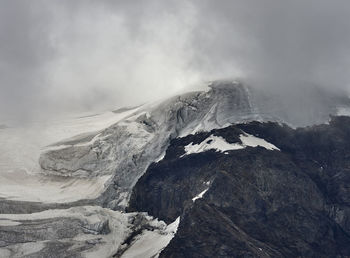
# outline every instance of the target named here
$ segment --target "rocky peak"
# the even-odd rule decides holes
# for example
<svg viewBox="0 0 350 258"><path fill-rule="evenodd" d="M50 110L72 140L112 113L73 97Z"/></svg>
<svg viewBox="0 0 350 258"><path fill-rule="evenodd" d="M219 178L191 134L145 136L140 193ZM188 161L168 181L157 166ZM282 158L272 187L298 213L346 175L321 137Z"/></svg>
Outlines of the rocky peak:
<svg viewBox="0 0 350 258"><path fill-rule="evenodd" d="M129 210L145 211L169 222L180 216L179 229L175 237L165 249L160 257L296 257L346 257L350 255L350 227L348 222L350 218L350 192L347 186L350 182L348 170L349 165L350 119L346 117L336 117L328 124L296 129L272 122L266 123L255 122L236 125L175 139L171 143L163 160L152 164L134 187ZM215 144L207 139L212 135L224 140L226 144ZM199 146L194 152L184 155L188 147ZM243 137L252 136L247 142ZM209 146L204 149L203 144Z"/></svg>

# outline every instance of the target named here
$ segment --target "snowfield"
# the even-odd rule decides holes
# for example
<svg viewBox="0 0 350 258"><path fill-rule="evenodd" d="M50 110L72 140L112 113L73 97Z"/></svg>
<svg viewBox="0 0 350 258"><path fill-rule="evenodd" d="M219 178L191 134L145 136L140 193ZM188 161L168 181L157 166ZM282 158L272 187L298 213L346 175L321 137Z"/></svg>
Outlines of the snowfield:
<svg viewBox="0 0 350 258"><path fill-rule="evenodd" d="M88 135L68 141L62 141L58 144L52 146L40 155L40 164L47 175L66 176L81 178L93 178L105 175L113 175L109 182L113 182L118 188L112 190L114 195L105 197L110 201L107 206L117 209L122 209L127 205L132 188L138 179L152 162L161 160L171 139L199 131L209 131L216 128L221 128L233 123L260 119L259 114L253 106L248 88L238 84L234 85L230 84L224 87L217 87L213 85L210 91L192 92L170 98L156 103L144 105L132 114L95 135ZM109 195L108 187L113 187L107 185L107 191Z"/></svg>
<svg viewBox="0 0 350 258"><path fill-rule="evenodd" d="M223 137L211 135L199 144L195 144L191 143L185 146L185 154L181 155L183 156L195 153L199 153L204 152L208 150L214 150L219 152L223 152L231 150L235 150L242 149L248 147L255 147L259 146L269 150L280 150L276 146L262 139L246 133L239 136L242 143L228 143Z"/></svg>
<svg viewBox="0 0 350 258"><path fill-rule="evenodd" d="M37 122L29 124L25 126L11 127L7 127L0 130L0 197L12 200L50 202L70 202L82 199L90 199L97 198L105 188L105 184L112 175L102 175L101 177L89 178L78 178L46 175L40 167L38 161L41 153L54 147L49 145L55 144L55 147L60 147L60 143L54 144L68 138L76 139L76 135L95 134L135 112L137 108L120 113L108 112L102 114L64 119L57 121Z"/></svg>

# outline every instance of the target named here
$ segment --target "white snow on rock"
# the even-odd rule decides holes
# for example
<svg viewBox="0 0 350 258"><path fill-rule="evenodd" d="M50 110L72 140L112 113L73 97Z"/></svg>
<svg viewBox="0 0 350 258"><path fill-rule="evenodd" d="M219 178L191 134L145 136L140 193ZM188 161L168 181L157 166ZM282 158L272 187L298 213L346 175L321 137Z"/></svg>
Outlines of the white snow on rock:
<svg viewBox="0 0 350 258"><path fill-rule="evenodd" d="M198 199L199 199L203 198L204 194L210 189L208 188L204 190L203 191L193 198L192 199L193 203L194 202Z"/></svg>
<svg viewBox="0 0 350 258"><path fill-rule="evenodd" d="M240 139L244 147L245 146L255 147L259 146L269 150L281 150L278 148L274 145L266 141L265 140L254 136L246 133L240 135Z"/></svg>
<svg viewBox="0 0 350 258"><path fill-rule="evenodd" d="M242 149L248 146L255 147L259 146L265 148L269 150L280 150L276 146L262 139L246 133L244 133L239 136L242 143L228 143L223 137L211 135L199 144L195 144L191 143L185 146L185 154L181 155L183 156L195 153L199 153L204 152L210 150L214 150L220 152L225 152L231 150L235 150Z"/></svg>
<svg viewBox="0 0 350 258"><path fill-rule="evenodd" d="M223 137L211 135L199 144L195 144L191 143L185 146L185 154L181 156L183 156L195 153L199 153L204 152L208 150L215 150L221 152L227 151L230 150L235 150L242 149L245 147L240 144L235 143L233 144L227 142Z"/></svg>
<svg viewBox="0 0 350 258"><path fill-rule="evenodd" d="M149 258L158 257L161 252L169 243L176 233L180 222L180 216L174 222L170 224L163 230L156 230L152 231L146 230L139 236L137 238L131 245L123 254L120 258Z"/></svg>
<svg viewBox="0 0 350 258"><path fill-rule="evenodd" d="M166 155L166 151L165 151L154 161L157 163L164 159L164 158Z"/></svg>

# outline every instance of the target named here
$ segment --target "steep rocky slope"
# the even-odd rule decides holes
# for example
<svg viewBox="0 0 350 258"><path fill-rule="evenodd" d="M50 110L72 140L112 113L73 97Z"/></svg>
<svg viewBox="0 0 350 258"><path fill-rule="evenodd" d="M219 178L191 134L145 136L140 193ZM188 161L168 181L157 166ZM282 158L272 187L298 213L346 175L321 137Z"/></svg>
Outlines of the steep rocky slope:
<svg viewBox="0 0 350 258"><path fill-rule="evenodd" d="M296 129L275 123L265 123L255 122L236 125L206 133L200 133L177 139L172 141L163 160L152 164L136 185L131 198L129 210L145 211L152 215L169 222L180 216L179 229L175 237L162 253L160 257L346 257L350 255L350 175L349 171L350 135L350 117L334 117L329 124ZM228 144L236 146L230 150L220 150L221 146L185 155L189 146L198 146L203 142L208 145L213 144L206 139L211 135L224 138ZM245 145L240 139L240 135L252 135L278 147L270 150L265 143L255 147Z"/></svg>

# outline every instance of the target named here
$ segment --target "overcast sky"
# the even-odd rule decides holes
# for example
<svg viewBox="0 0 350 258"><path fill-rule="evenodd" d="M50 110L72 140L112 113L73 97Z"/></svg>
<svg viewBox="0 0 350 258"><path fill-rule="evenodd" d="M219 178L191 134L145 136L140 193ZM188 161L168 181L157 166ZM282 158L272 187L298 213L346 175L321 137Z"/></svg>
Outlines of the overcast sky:
<svg viewBox="0 0 350 258"><path fill-rule="evenodd" d="M188 89L189 85L208 80L239 77L260 87L272 86L281 89L312 84L320 84L330 89L349 89L350 41L350 0L295 0L291 1L271 0L199 0L195 1L169 0L109 0L50 0L0 0L0 119L15 118L19 120L30 119L63 112L133 105Z"/></svg>

